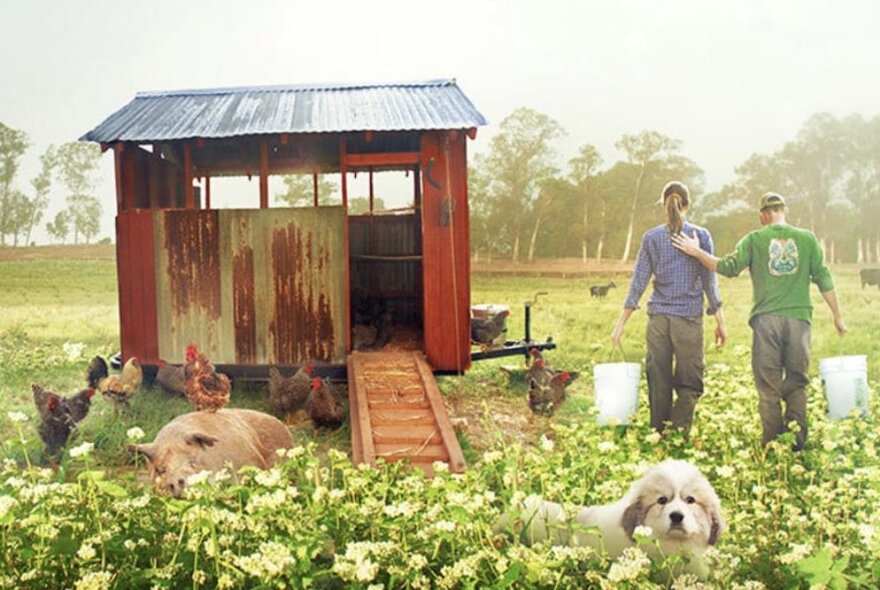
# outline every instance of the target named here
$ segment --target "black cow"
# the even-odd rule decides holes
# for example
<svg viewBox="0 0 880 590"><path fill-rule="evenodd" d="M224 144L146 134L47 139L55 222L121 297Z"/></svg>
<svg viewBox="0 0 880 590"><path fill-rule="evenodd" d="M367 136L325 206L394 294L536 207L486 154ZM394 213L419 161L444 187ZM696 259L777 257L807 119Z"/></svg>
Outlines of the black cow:
<svg viewBox="0 0 880 590"><path fill-rule="evenodd" d="M867 285L876 285L880 290L880 268L865 268L860 270L860 276L862 289Z"/></svg>

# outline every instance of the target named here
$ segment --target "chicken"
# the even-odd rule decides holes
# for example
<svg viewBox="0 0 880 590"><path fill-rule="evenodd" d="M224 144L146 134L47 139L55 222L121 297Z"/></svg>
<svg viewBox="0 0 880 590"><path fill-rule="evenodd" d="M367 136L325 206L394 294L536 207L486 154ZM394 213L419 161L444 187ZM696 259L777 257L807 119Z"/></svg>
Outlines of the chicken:
<svg viewBox="0 0 880 590"><path fill-rule="evenodd" d="M270 408L276 413L282 415L296 411L304 406L311 389L311 378L314 365L308 363L298 369L295 374L287 378L283 377L278 369L274 367L269 368L269 378L268 387Z"/></svg>
<svg viewBox="0 0 880 590"><path fill-rule="evenodd" d="M529 407L534 413L547 416L552 416L555 410L564 402L567 397L566 387L573 379L572 374L566 371L555 374L544 384L540 383L534 378L530 379L528 393L528 403Z"/></svg>
<svg viewBox="0 0 880 590"><path fill-rule="evenodd" d="M213 412L225 406L229 400L231 385L229 377L216 371L214 366L204 353L199 352L194 344L189 344L187 348L186 357L187 363L184 367L185 380L185 396L199 411L206 410Z"/></svg>
<svg viewBox="0 0 880 590"><path fill-rule="evenodd" d="M555 410L567 397L566 387L580 375L575 371L558 371L552 368L537 348L533 348L528 351L532 359L531 365L526 372L525 379L528 384L528 403L531 410L536 413L551 416Z"/></svg>
<svg viewBox="0 0 880 590"><path fill-rule="evenodd" d="M382 349L390 340L393 317L390 310L386 309L379 314L378 318L369 321L369 323L352 325L352 347L356 350Z"/></svg>
<svg viewBox="0 0 880 590"><path fill-rule="evenodd" d="M97 356L92 359L87 371L87 379L89 386L100 392L104 398L113 403L117 410L129 404L130 397L139 389L143 381L143 371L136 357L131 357L124 365L120 376L109 374L108 365L102 357Z"/></svg>
<svg viewBox="0 0 880 590"><path fill-rule="evenodd" d="M66 445L72 431L76 429L76 424L87 416L95 389L90 387L85 389L70 397L63 397L36 384L32 385L34 402L39 412L41 421L38 427L38 433L45 445L44 452L50 456L55 456Z"/></svg>
<svg viewBox="0 0 880 590"><path fill-rule="evenodd" d="M315 427L339 428L344 420L344 408L341 396L328 380L316 377L311 380L311 390L306 401L306 410Z"/></svg>
<svg viewBox="0 0 880 590"><path fill-rule="evenodd" d="M183 365L172 365L161 359L158 361L158 368L155 378L155 382L168 392L174 394L185 395L185 385L186 379Z"/></svg>
<svg viewBox="0 0 880 590"><path fill-rule="evenodd" d="M487 350L491 345L506 329L505 321L509 314L509 310L502 310L490 318L471 318L471 340L475 343L479 344L483 350Z"/></svg>

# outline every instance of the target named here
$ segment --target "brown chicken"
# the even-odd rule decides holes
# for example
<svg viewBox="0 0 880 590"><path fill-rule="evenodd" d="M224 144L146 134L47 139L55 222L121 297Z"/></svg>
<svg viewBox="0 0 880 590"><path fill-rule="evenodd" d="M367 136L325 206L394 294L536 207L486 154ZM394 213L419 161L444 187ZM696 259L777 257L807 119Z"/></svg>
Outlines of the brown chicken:
<svg viewBox="0 0 880 590"><path fill-rule="evenodd" d="M106 361L101 356L97 356L92 359L87 372L87 379L89 386L100 392L104 398L111 402L117 410L124 406L128 406L130 398L140 387L143 381L143 371L136 357L131 357L125 364L120 375L110 375Z"/></svg>
<svg viewBox="0 0 880 590"><path fill-rule="evenodd" d="M315 427L338 428L343 423L345 414L342 398L336 388L332 386L328 380L316 377L311 380L311 390L306 401L306 410Z"/></svg>
<svg viewBox="0 0 880 590"><path fill-rule="evenodd" d="M528 393L528 403L529 407L534 413L547 416L552 416L555 410L564 402L567 397L566 387L573 380L572 373L564 371L553 375L545 384L540 383L534 378L530 379Z"/></svg>
<svg viewBox="0 0 880 590"><path fill-rule="evenodd" d="M198 351L195 345L191 344L187 346L186 358L187 363L184 367L185 381L185 395L198 411L205 410L213 412L225 406L230 398L231 383L228 376L217 372L214 366L206 355Z"/></svg>
<svg viewBox="0 0 880 590"><path fill-rule="evenodd" d="M185 386L186 380L184 366L178 365L170 364L160 358L158 365L158 369L154 381L168 392L174 394L185 395Z"/></svg>
<svg viewBox="0 0 880 590"><path fill-rule="evenodd" d="M41 421L38 427L38 433L45 445L44 453L49 456L55 456L66 445L71 433L75 430L76 424L85 418L89 411L92 398L95 392L94 388L87 388L70 397L63 397L36 384L32 385L34 402L39 412Z"/></svg>
<svg viewBox="0 0 880 590"><path fill-rule="evenodd" d="M486 351L496 339L506 330L506 319L509 315L509 310L502 310L490 318L471 318L471 340Z"/></svg>
<svg viewBox="0 0 880 590"><path fill-rule="evenodd" d="M303 408L311 390L311 377L314 366L308 362L305 366L301 367L290 377L284 378L276 367L269 368L269 378L268 387L270 408L277 414L284 415Z"/></svg>

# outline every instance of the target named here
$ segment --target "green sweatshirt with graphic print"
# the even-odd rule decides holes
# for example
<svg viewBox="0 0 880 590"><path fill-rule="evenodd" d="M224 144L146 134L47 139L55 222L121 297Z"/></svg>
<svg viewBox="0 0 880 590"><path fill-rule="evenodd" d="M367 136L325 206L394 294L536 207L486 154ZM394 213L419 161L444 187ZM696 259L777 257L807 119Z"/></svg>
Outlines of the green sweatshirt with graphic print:
<svg viewBox="0 0 880 590"><path fill-rule="evenodd" d="M810 283L814 282L822 293L834 289L834 284L830 271L824 262L821 248L815 235L810 231L784 224L773 224L749 233L737 244L734 252L717 260L717 273L729 277L736 276L747 267L751 274L754 304L750 317L768 313L811 322L812 306L810 294Z"/></svg>

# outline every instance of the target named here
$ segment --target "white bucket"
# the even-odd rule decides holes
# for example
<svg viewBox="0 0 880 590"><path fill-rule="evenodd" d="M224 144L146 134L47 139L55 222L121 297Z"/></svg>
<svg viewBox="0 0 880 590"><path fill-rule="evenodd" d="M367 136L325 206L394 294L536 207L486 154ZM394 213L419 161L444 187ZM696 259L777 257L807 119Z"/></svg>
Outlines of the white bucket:
<svg viewBox="0 0 880 590"><path fill-rule="evenodd" d="M599 425L605 425L613 420L616 424L627 425L637 410L638 404L638 389L641 376L641 364L621 362L598 364L593 367L595 402L599 412L598 421Z"/></svg>
<svg viewBox="0 0 880 590"><path fill-rule="evenodd" d="M828 404L828 416L831 420L846 418L850 416L854 410L858 410L861 416L867 416L868 409L867 358L863 355L824 358L819 360L819 372L824 385L825 394Z"/></svg>
<svg viewBox="0 0 880 590"><path fill-rule="evenodd" d="M509 312L509 306L498 304L479 304L471 307L471 314L472 318L481 319L490 319L499 313L503 311ZM504 329L500 335L492 342L492 346L503 346L507 338L506 319L504 325Z"/></svg>

